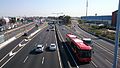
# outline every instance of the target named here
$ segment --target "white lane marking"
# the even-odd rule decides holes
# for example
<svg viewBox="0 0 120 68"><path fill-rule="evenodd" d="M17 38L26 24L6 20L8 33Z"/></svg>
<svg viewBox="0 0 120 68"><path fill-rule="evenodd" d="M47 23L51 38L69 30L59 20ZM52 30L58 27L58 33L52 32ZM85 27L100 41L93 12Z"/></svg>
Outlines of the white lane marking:
<svg viewBox="0 0 120 68"><path fill-rule="evenodd" d="M92 61L90 62L97 68L98 66Z"/></svg>
<svg viewBox="0 0 120 68"><path fill-rule="evenodd" d="M113 65L109 60L105 59L109 64Z"/></svg>
<svg viewBox="0 0 120 68"><path fill-rule="evenodd" d="M66 44L64 45L68 48L67 49L73 60L73 61L77 67L78 68L80 67L77 65L77 63L73 57ZM62 36L59 30L58 31L63 41L65 41Z"/></svg>
<svg viewBox="0 0 120 68"><path fill-rule="evenodd" d="M113 52L109 49L104 46L103 47L100 43L94 42L95 43L99 45L100 47L105 48L102 50L104 50L110 54L111 52L111 56L112 54L114 57L114 52ZM118 54L118 58L120 61L120 56Z"/></svg>
<svg viewBox="0 0 120 68"><path fill-rule="evenodd" d="M70 62L68 60L67 62L69 66L69 68L73 68L71 67L70 66Z"/></svg>
<svg viewBox="0 0 120 68"><path fill-rule="evenodd" d="M106 50L107 50L112 53L114 53L109 49L108 49L100 44L96 42L93 43L95 43L102 47Z"/></svg>
<svg viewBox="0 0 120 68"><path fill-rule="evenodd" d="M21 47L25 46L25 44L20 44L22 43L18 44L20 48Z"/></svg>
<svg viewBox="0 0 120 68"><path fill-rule="evenodd" d="M24 41L30 41L28 39L24 39Z"/></svg>
<svg viewBox="0 0 120 68"><path fill-rule="evenodd" d="M17 53L15 51L13 54L12 50L9 54L9 56L12 56Z"/></svg>
<svg viewBox="0 0 120 68"><path fill-rule="evenodd" d="M2 67L1 65L0 68L1 68L11 60L19 51L21 51L24 46L22 47L11 57L3 64L2 63ZM36 35L32 37L30 41L29 41L24 45L26 45L34 38L39 34L36 34ZM7 57L9 53L7 55L0 60L0 62L6 58ZM17 47L17 45L15 48L10 51L12 51ZM20 41L23 42L25 40ZM44 29L46 27L45 25Z"/></svg>
<svg viewBox="0 0 120 68"><path fill-rule="evenodd" d="M23 63L25 63L28 58L28 56L24 59Z"/></svg>
<svg viewBox="0 0 120 68"><path fill-rule="evenodd" d="M42 59L42 65L44 62L44 56Z"/></svg>
<svg viewBox="0 0 120 68"><path fill-rule="evenodd" d="M3 64L1 65L3 66L0 66L0 68L3 68L1 67L6 66L4 65L7 64L18 52L22 50L23 47L21 48L11 57Z"/></svg>
<svg viewBox="0 0 120 68"><path fill-rule="evenodd" d="M56 34L55 34L56 45L57 45L57 52L58 52L57 56L58 55L58 58L59 58L60 68L62 68L61 58L60 58L60 53L59 53L58 43L57 42ZM55 33L55 32L54 32Z"/></svg>
<svg viewBox="0 0 120 68"><path fill-rule="evenodd" d="M39 29L29 35L28 38L30 38L39 32L41 29Z"/></svg>
<svg viewBox="0 0 120 68"><path fill-rule="evenodd" d="M47 42L46 45L47 47Z"/></svg>
<svg viewBox="0 0 120 68"><path fill-rule="evenodd" d="M23 47L22 46L21 42L19 45L18 43L19 47Z"/></svg>
<svg viewBox="0 0 120 68"><path fill-rule="evenodd" d="M37 43L34 45L37 46Z"/></svg>
<svg viewBox="0 0 120 68"><path fill-rule="evenodd" d="M0 62L4 60L9 54L9 53L5 55L0 61ZM12 52L16 47L17 49L18 45L14 47L10 52ZM21 43L25 40L23 40L19 43Z"/></svg>
<svg viewBox="0 0 120 68"><path fill-rule="evenodd" d="M16 39L18 38L15 37L14 37L10 38L10 39L6 41L1 44L0 45L0 49L4 48L5 46Z"/></svg>
<svg viewBox="0 0 120 68"><path fill-rule="evenodd" d="M9 56L15 55L12 53L12 50L9 54Z"/></svg>

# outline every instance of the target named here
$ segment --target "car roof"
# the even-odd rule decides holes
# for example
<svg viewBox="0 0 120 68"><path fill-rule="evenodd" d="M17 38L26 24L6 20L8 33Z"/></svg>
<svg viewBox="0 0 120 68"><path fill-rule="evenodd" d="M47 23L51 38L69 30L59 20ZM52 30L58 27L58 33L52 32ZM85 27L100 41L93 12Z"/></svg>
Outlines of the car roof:
<svg viewBox="0 0 120 68"><path fill-rule="evenodd" d="M38 45L37 46L37 47L41 47L44 46L40 44Z"/></svg>
<svg viewBox="0 0 120 68"><path fill-rule="evenodd" d="M83 40L86 40L91 41L91 38L83 38Z"/></svg>
<svg viewBox="0 0 120 68"><path fill-rule="evenodd" d="M53 42L51 45L55 45Z"/></svg>

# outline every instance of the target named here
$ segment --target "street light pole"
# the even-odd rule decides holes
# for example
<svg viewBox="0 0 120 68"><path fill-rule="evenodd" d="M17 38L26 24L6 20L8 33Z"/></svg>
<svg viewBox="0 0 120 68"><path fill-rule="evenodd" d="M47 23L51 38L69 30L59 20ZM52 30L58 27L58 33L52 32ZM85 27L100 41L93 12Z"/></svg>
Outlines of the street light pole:
<svg viewBox="0 0 120 68"><path fill-rule="evenodd" d="M120 18L119 20L120 16L120 0L119 1L119 3L117 15L117 21L116 30L115 43L114 53L114 57L113 68L117 68L117 67L118 57L117 59L118 55L118 51L119 41L119 32L120 22Z"/></svg>

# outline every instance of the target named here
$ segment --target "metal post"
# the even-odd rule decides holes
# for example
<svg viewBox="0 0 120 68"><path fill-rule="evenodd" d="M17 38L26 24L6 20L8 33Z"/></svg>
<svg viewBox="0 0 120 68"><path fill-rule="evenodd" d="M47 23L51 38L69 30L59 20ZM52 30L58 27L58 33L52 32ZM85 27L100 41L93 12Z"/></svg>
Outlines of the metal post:
<svg viewBox="0 0 120 68"><path fill-rule="evenodd" d="M117 68L117 64L118 58L117 59L118 55L118 51L119 41L119 32L120 22L120 18L119 20L120 16L120 0L119 1L119 3L117 16L117 21L116 30L115 43L114 56L113 68Z"/></svg>

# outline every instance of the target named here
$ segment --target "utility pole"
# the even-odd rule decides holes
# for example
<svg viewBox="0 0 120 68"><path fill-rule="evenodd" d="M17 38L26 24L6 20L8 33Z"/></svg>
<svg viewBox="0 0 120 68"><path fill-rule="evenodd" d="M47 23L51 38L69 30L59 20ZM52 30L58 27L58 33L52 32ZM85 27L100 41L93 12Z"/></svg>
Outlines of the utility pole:
<svg viewBox="0 0 120 68"><path fill-rule="evenodd" d="M86 16L87 18L88 8L88 0L86 0Z"/></svg>
<svg viewBox="0 0 120 68"><path fill-rule="evenodd" d="M113 68L117 68L118 57L117 59L118 56L118 52L119 44L119 35L120 23L120 18L119 20L120 16L120 0L119 1L119 3L117 15L117 19L116 30L115 43L114 53L114 57Z"/></svg>

